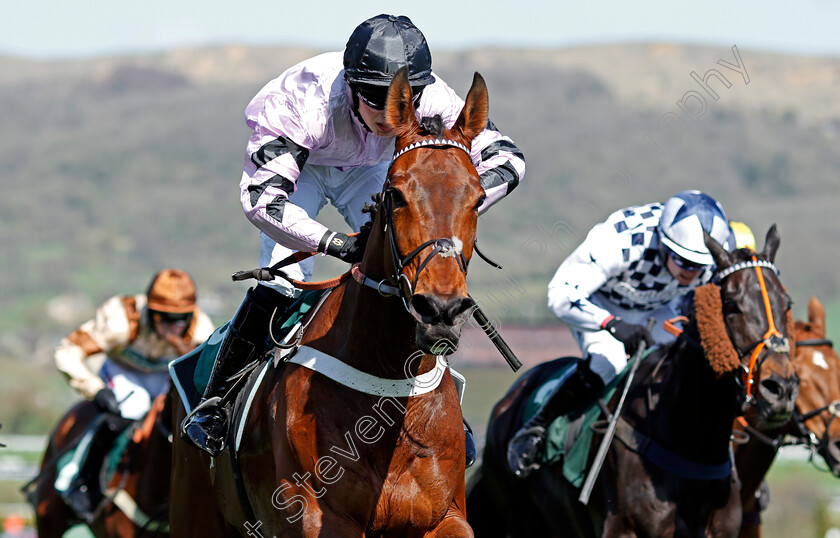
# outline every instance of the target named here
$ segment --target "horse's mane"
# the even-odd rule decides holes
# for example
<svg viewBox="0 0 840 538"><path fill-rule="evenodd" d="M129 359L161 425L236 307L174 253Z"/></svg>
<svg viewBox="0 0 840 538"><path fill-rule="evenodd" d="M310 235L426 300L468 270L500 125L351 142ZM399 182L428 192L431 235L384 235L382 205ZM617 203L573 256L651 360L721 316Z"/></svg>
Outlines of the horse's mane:
<svg viewBox="0 0 840 538"><path fill-rule="evenodd" d="M361 226L357 237L357 241L366 246L373 224L381 197L381 193L377 193L371 196L372 203L367 203L363 205L362 212L364 214L369 214L369 220Z"/></svg>

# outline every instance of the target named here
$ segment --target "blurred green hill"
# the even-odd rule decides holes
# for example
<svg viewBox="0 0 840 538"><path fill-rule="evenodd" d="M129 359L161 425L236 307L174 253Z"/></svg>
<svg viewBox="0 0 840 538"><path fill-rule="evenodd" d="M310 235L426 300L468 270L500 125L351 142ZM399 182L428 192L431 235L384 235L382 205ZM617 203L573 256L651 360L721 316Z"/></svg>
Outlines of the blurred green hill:
<svg viewBox="0 0 840 538"><path fill-rule="evenodd" d="M829 321L840 320L840 276L836 269L840 162L839 59L780 55L751 50L659 44L618 45L556 50L473 50L435 54L435 71L463 96L475 71L481 72L489 85L492 121L524 150L529 170L519 189L480 219L479 240L483 251L505 267L499 272L477 260L471 265L470 289L492 316L509 324L552 324L545 302L545 288L556 268L593 225L619 207L661 199L688 188L702 189L721 201L731 218L749 223L762 246L764 232L776 222L783 238L777 261L801 318L810 295L817 294L830 309ZM199 285L199 303L220 323L232 316L248 285L231 283L230 272L256 266L259 235L243 216L238 201L238 184L248 131L243 122L243 108L262 85L288 67L318 51L230 46L78 61L36 61L0 56L0 357L49 367L51 347L111 294L142 292L156 269L175 265L191 272ZM322 259L316 277L338 274L345 267ZM328 209L323 221L344 230L335 213Z"/></svg>

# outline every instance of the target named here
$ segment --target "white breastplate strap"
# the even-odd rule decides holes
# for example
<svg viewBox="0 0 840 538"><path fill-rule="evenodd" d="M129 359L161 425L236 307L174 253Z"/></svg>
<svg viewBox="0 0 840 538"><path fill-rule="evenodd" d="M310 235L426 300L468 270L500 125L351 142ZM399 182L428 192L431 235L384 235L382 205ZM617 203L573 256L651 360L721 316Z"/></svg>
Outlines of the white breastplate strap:
<svg viewBox="0 0 840 538"><path fill-rule="evenodd" d="M151 533L169 533L170 529L168 522L168 518L163 520L153 520L139 508L137 504L131 496L123 489L115 490L109 489L104 492L107 497L111 497L114 504L136 525Z"/></svg>
<svg viewBox="0 0 840 538"><path fill-rule="evenodd" d="M374 376L356 369L327 354L307 346L301 346L288 362L295 363L326 376L336 382L363 393L380 396L399 397L407 397L421 395L435 390L439 385L448 366L446 359L438 355L436 365L432 370L412 378L404 379L387 379Z"/></svg>

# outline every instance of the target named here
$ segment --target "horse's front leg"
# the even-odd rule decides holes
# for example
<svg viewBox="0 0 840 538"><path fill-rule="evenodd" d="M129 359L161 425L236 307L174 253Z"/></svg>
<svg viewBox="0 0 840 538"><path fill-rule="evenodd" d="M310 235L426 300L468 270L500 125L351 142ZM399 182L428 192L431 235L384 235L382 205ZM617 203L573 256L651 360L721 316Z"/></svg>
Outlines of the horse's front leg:
<svg viewBox="0 0 840 538"><path fill-rule="evenodd" d="M425 535L426 538L470 538L474 537L473 530L467 522L466 516L462 507L465 505L463 497L460 503L453 499L441 523L434 529Z"/></svg>
<svg viewBox="0 0 840 538"><path fill-rule="evenodd" d="M321 513L320 524L317 529L307 525L303 536L309 536L318 537L325 536L341 538L364 538L365 532L357 522L339 516L328 510Z"/></svg>

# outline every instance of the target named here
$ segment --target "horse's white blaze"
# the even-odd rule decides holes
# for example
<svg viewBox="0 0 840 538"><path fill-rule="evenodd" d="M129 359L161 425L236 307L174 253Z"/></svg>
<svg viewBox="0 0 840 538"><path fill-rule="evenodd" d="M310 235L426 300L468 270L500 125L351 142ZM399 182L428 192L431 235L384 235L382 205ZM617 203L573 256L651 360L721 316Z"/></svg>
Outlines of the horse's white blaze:
<svg viewBox="0 0 840 538"><path fill-rule="evenodd" d="M822 352L814 350L812 356L812 360L813 364L823 369L828 370L829 366L826 361Z"/></svg>
<svg viewBox="0 0 840 538"><path fill-rule="evenodd" d="M462 252L463 247L463 243L457 236L453 236L451 239L455 247L445 248L441 251L439 255L444 258L450 257L454 257L459 256Z"/></svg>

